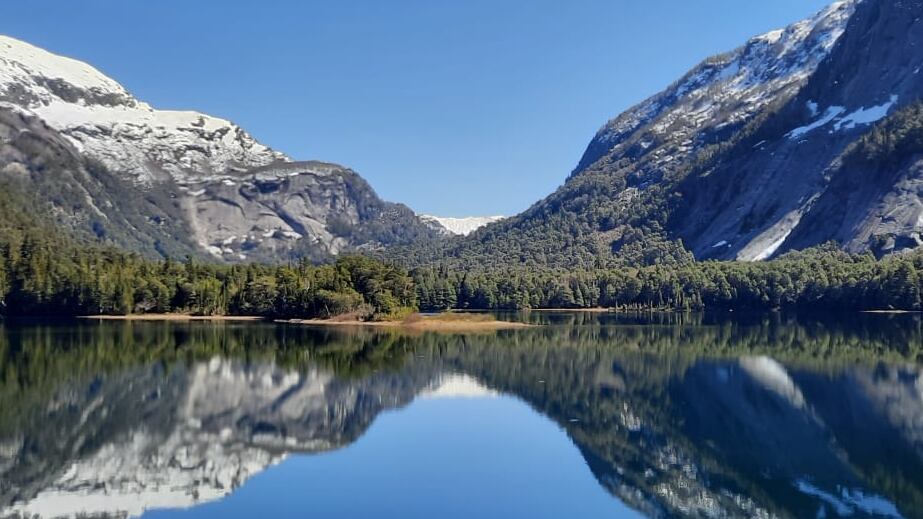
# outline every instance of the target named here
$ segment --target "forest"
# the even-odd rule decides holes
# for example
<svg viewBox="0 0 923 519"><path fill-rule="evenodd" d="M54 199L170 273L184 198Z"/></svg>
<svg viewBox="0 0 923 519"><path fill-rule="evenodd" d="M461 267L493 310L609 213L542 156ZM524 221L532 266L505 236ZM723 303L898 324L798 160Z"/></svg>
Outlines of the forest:
<svg viewBox="0 0 923 519"><path fill-rule="evenodd" d="M461 269L457 263L405 269L388 261L364 256L345 256L330 264L314 265L305 260L281 265L257 264L228 265L195 260L153 260L109 247L79 242L31 216L11 190L0 188L0 316L71 316L104 314L181 313L199 315L236 315L275 318L325 318L348 315L360 320L397 320L417 311L603 307L622 310L829 310L921 310L922 253L908 253L877 259L871 254L854 255L843 252L832 244L787 254L768 262L728 262L684 260L671 263L635 267L625 266L564 270L532 265L495 266Z"/></svg>
<svg viewBox="0 0 923 519"><path fill-rule="evenodd" d="M655 266L566 272L528 268L461 272L442 267L417 268L409 272L384 262L361 256L344 256L332 264L312 265L305 261L286 265L222 265L185 261L153 261L115 250L63 244L49 238L27 235L18 241L0 244L0 316L49 315L66 316L104 314L181 313L200 315L241 315L280 318L325 318L349 314L360 320L395 320L418 310L439 311L452 309L607 308L626 310L770 310L781 309L818 310L922 310L920 290L923 254L910 254L877 260L870 255L848 255L831 246L789 254L776 260L760 263L699 261L679 266Z"/></svg>
<svg viewBox="0 0 923 519"><path fill-rule="evenodd" d="M877 310L918 310L922 308L920 291L923 256L918 253L890 256L877 261L871 254L853 255L841 251L831 245L787 254L775 260L764 262L695 262L679 265L658 265L642 267L572 271L510 268L502 271L458 272L444 267L414 269L412 273L421 309L434 311L448 309L591 308L600 307L626 310L702 310L707 309L763 311L784 309L840 311Z"/></svg>
<svg viewBox="0 0 923 519"><path fill-rule="evenodd" d="M364 320L398 319L412 312L417 306L413 282L406 272L376 260L357 256L342 257L332 264L312 265L307 260L283 265L248 264L244 265L211 264L188 258L181 262L169 260L155 261L110 247L81 243L30 216L12 190L0 188L0 316L70 316L103 314L178 313L201 315L239 315L281 318L292 317L330 317L347 313Z"/></svg>

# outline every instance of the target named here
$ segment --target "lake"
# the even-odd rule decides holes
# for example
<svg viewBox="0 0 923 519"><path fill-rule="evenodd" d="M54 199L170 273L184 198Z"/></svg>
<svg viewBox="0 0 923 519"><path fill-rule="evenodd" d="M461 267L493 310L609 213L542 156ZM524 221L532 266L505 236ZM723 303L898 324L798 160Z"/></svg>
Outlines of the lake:
<svg viewBox="0 0 923 519"><path fill-rule="evenodd" d="M242 517L531 517L923 517L923 321L916 315L846 315L809 319L775 314L754 316L681 314L627 315L535 312L500 315L506 319L524 319L541 327L470 334L405 333L398 330L316 328L268 323L160 322L8 323L0 326L0 517L70 517L219 518Z"/></svg>

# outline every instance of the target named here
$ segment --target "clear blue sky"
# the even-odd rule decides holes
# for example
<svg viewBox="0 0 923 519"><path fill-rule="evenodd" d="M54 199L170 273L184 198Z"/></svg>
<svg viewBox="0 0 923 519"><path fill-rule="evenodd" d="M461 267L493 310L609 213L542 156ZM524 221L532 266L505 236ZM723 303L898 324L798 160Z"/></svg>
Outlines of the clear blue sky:
<svg viewBox="0 0 923 519"><path fill-rule="evenodd" d="M590 138L603 123L631 105L660 90L705 57L734 48L750 37L805 17L824 7L826 0L457 0L201 1L32 0L4 3L0 31L56 52L88 61L158 108L196 109L233 120L265 143L298 159L317 159L345 164L364 175L384 198L406 203L417 211L449 216L517 213L556 188L576 164Z"/></svg>

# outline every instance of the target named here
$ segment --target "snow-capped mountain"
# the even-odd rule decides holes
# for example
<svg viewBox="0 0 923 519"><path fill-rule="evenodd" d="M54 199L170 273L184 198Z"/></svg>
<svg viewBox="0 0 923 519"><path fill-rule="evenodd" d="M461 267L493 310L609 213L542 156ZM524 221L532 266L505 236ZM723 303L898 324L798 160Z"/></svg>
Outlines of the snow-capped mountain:
<svg viewBox="0 0 923 519"><path fill-rule="evenodd" d="M894 252L923 245L923 201L917 154L921 151L911 137L923 121L914 111L923 91L923 53L923 1L845 0L837 1L810 18L750 39L738 49L705 60L667 88L616 117L600 128L564 185L520 215L511 217L457 246L457 256L500 255L499 263L517 263L526 258L563 267L653 263L688 258L687 249L699 258L766 260L787 251L833 241L849 251Z"/></svg>
<svg viewBox="0 0 923 519"><path fill-rule="evenodd" d="M672 228L699 256L753 260L767 259L785 251L833 241L851 252L869 251L884 254L918 247L923 229L919 149L912 136L923 123L918 105L923 88L923 55L918 51L923 42L923 1L864 0L856 3L845 31L798 92L733 138L721 153L695 168L679 188L684 204ZM714 247L723 240L727 245Z"/></svg>
<svg viewBox="0 0 923 519"><path fill-rule="evenodd" d="M720 134L728 134L748 121L756 114L782 97L791 96L804 84L843 33L858 0L836 1L812 18L752 38L743 46L727 53L707 59L665 90L616 117L601 128L589 145L577 168L577 172L587 169L605 155L611 156L624 153L644 162L643 167L650 175L661 169L668 169L676 154L691 152L714 140Z"/></svg>
<svg viewBox="0 0 923 519"><path fill-rule="evenodd" d="M297 162L259 142L232 122L193 111L158 110L137 99L121 85L86 63L60 56L12 38L0 35L0 176L22 181L40 197L45 196L57 221L75 231L153 256L206 255L227 261L256 260L269 261L300 257L320 259L345 251L403 243L440 236L404 206L383 202L358 174L341 166L316 162Z"/></svg>
<svg viewBox="0 0 923 519"><path fill-rule="evenodd" d="M77 149L101 161L111 170L143 183L151 183L166 175L179 182L248 169L290 159L255 140L241 128L229 121L193 111L157 110L132 96L123 86L86 63L56 55L22 41L0 35L0 99L37 115L53 128L66 136Z"/></svg>
<svg viewBox="0 0 923 519"><path fill-rule="evenodd" d="M466 217L442 217L430 215L419 215L421 220L439 230L452 235L463 235L467 236L476 230L491 223L499 221L505 218L504 216Z"/></svg>

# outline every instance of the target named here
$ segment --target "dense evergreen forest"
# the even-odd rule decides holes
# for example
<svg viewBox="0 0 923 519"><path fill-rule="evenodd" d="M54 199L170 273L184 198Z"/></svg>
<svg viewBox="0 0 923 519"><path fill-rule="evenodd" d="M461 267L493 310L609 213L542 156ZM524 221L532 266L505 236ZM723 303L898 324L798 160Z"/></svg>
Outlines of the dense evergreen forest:
<svg viewBox="0 0 923 519"><path fill-rule="evenodd" d="M177 312L201 315L247 315L273 317L326 317L353 313L358 319L394 319L408 314L417 307L412 280L405 272L381 262L357 256L342 258L332 264L316 266L305 261L295 264L271 266L258 264L238 265L205 264L191 259L184 261L151 261L123 251L76 242L58 232L47 223L35 221L23 207L28 197L13 186L0 186L0 315L15 316L33 315L52 316Z"/></svg>
<svg viewBox="0 0 923 519"><path fill-rule="evenodd" d="M421 307L427 310L458 309L577 308L602 307L624 309L669 309L688 310L715 309L765 310L780 309L833 310L921 309L921 273L923 269L923 254L915 253L877 260L871 255L849 255L831 245L785 255L776 260L765 262L695 262L678 265L659 265L636 268L576 271L509 269L501 271L459 272L446 268L422 268L412 271Z"/></svg>
<svg viewBox="0 0 923 519"><path fill-rule="evenodd" d="M31 217L22 207L26 197L11 189L0 189L0 315L79 315L180 312L201 315L245 315L286 318L321 318L350 314L361 320L399 319L416 310L558 308L677 309L683 310L718 309L764 310L781 309L873 310L878 309L920 310L923 254L894 255L878 261L871 255L850 255L829 246L788 254L776 260L758 263L685 261L651 266L569 270L518 267L460 270L445 266L418 267L408 272L386 262L359 256L342 257L333 264L241 265L208 264L195 261L152 261L118 250L76 242Z"/></svg>

